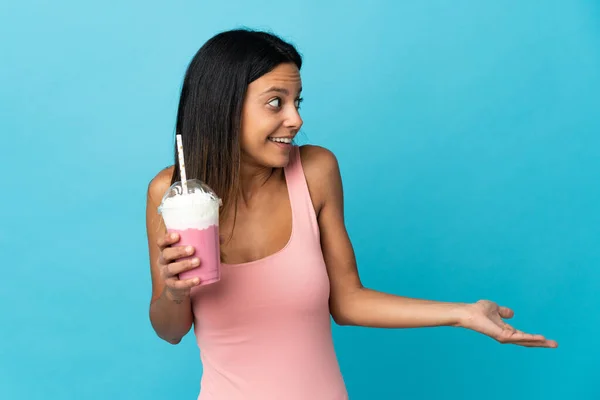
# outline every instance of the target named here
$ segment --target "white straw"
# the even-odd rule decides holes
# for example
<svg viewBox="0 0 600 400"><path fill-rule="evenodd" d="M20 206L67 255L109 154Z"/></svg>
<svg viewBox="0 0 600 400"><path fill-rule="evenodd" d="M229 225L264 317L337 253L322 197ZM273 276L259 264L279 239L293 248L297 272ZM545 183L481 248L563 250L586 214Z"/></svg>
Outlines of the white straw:
<svg viewBox="0 0 600 400"><path fill-rule="evenodd" d="M185 165L183 151L182 138L180 134L176 135L178 154L179 166L180 170L181 180L183 192L184 195L188 194L187 186L187 182L185 170Z"/></svg>

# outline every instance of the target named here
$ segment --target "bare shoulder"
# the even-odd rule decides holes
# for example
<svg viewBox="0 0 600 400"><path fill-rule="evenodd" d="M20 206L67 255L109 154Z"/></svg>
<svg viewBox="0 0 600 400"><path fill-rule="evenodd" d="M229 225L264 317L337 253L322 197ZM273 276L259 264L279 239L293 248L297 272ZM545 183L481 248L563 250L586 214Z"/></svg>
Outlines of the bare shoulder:
<svg viewBox="0 0 600 400"><path fill-rule="evenodd" d="M174 166L169 166L158 172L155 177L154 176L148 185L148 192L147 190L148 200L150 203L157 204L161 201L163 196L171 184L171 181L174 170Z"/></svg>
<svg viewBox="0 0 600 400"><path fill-rule="evenodd" d="M303 165L303 169L312 168L321 169L324 167L333 168L331 167L337 168L337 159L334 153L330 150L324 147L316 145L304 145L300 147L301 158Z"/></svg>
<svg viewBox="0 0 600 400"><path fill-rule="evenodd" d="M339 166L337 158L333 152L325 147L314 145L304 145L300 147L300 156L304 172L315 209L318 213L326 200L328 191L333 187L339 186L341 180Z"/></svg>
<svg viewBox="0 0 600 400"><path fill-rule="evenodd" d="M167 167L159 172L148 184L146 206L146 227L151 260L151 265L155 265L155 261L158 259L159 251L156 243L159 237L163 235L166 231L162 218L158 212L158 207L165 192L169 189L171 178L173 171L173 167ZM156 268L154 268L154 273L156 273Z"/></svg>

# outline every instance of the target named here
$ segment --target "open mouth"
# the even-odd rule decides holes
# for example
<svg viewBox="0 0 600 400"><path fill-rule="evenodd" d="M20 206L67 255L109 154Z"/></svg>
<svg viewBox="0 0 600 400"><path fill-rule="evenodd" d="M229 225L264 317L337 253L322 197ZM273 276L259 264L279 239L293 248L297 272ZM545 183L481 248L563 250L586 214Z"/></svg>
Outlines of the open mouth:
<svg viewBox="0 0 600 400"><path fill-rule="evenodd" d="M286 144L291 144L292 142L292 138L287 138L269 137L268 139L273 142L277 143Z"/></svg>

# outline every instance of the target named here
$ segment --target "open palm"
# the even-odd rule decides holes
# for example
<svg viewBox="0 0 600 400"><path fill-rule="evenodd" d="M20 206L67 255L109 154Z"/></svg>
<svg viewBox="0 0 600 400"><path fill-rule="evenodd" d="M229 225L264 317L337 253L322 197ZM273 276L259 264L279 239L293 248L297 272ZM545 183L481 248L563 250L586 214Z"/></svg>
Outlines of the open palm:
<svg viewBox="0 0 600 400"><path fill-rule="evenodd" d="M496 303L486 300L481 300L468 306L468 316L464 322L464 327L478 332L488 336L504 344L512 344L529 347L541 347L554 348L558 346L556 341L546 339L543 335L535 334L529 334L516 329L502 320L514 317L514 313L510 308L498 306Z"/></svg>

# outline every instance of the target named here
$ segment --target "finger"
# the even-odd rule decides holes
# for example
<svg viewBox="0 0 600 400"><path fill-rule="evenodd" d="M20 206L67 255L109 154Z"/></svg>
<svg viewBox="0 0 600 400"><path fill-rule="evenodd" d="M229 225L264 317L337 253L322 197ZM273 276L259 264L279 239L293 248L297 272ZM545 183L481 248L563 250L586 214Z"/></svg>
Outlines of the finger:
<svg viewBox="0 0 600 400"><path fill-rule="evenodd" d="M507 324L505 324L505 329L509 332L506 336L506 342L542 342L546 340L545 336L538 334L531 334L518 330Z"/></svg>
<svg viewBox="0 0 600 400"><path fill-rule="evenodd" d="M558 347L558 345L556 341L550 340L546 340L542 341L521 341L513 343L510 344L512 344L525 347L538 348L554 348Z"/></svg>
<svg viewBox="0 0 600 400"><path fill-rule="evenodd" d="M519 330L515 331L515 336L519 339L517 340L528 341L545 341L546 339L543 335L539 334L531 334L523 332Z"/></svg>
<svg viewBox="0 0 600 400"><path fill-rule="evenodd" d="M509 319L513 317L514 315L514 311L511 309L507 307L500 306L498 309L498 311L501 317L507 319Z"/></svg>
<svg viewBox="0 0 600 400"><path fill-rule="evenodd" d="M162 252L162 256L166 264L191 255L194 253L194 246L176 246L174 247L165 248Z"/></svg>
<svg viewBox="0 0 600 400"><path fill-rule="evenodd" d="M168 233L162 237L157 240L157 244L159 248L161 251L167 247L179 241L179 236L177 233L171 232L173 233Z"/></svg>
<svg viewBox="0 0 600 400"><path fill-rule="evenodd" d="M182 290L189 289L199 284L200 282L199 278L194 278L182 280L175 279L171 278L173 279L168 279L165 283L169 288L177 290Z"/></svg>
<svg viewBox="0 0 600 400"><path fill-rule="evenodd" d="M194 258L173 263L168 264L166 267L166 274L169 278L177 275L183 272L190 270L199 266L201 261L195 256Z"/></svg>

